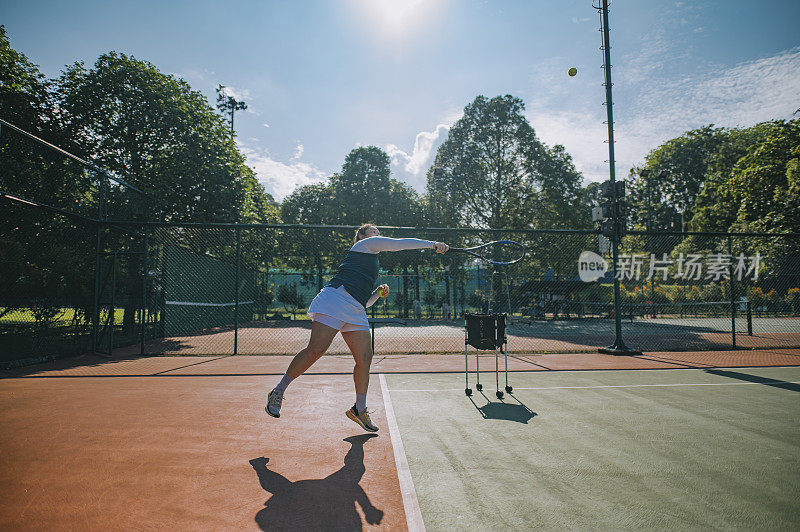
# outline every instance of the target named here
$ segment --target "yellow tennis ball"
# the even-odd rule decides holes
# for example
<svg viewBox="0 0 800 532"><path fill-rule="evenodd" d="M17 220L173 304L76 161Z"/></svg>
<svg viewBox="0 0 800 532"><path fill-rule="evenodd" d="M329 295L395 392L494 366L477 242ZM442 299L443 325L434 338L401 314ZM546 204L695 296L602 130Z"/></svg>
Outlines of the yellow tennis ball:
<svg viewBox="0 0 800 532"><path fill-rule="evenodd" d="M574 76L577 74L577 70L575 67L571 67L568 71L569 76Z"/></svg>
<svg viewBox="0 0 800 532"><path fill-rule="evenodd" d="M388 288L384 287L382 288L381 288L379 293L380 297L387 297L389 292Z"/></svg>

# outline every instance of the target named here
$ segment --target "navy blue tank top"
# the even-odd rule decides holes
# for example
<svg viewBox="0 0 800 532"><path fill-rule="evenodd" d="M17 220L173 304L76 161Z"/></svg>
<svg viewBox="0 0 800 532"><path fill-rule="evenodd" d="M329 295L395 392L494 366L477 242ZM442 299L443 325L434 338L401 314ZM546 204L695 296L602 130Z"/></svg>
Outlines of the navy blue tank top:
<svg viewBox="0 0 800 532"><path fill-rule="evenodd" d="M363 306L365 307L376 285L379 273L379 261L377 253L366 253L354 251L349 251L333 278L325 285L334 288L344 286L346 291Z"/></svg>

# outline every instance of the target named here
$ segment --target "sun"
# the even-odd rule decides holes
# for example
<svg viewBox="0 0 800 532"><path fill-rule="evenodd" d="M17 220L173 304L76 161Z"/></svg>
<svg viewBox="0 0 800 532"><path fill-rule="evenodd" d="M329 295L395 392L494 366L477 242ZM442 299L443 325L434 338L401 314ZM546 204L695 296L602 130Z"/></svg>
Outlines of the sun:
<svg viewBox="0 0 800 532"><path fill-rule="evenodd" d="M411 30L426 17L430 5L436 2L428 0L359 0L356 5L368 22L385 35L397 35Z"/></svg>

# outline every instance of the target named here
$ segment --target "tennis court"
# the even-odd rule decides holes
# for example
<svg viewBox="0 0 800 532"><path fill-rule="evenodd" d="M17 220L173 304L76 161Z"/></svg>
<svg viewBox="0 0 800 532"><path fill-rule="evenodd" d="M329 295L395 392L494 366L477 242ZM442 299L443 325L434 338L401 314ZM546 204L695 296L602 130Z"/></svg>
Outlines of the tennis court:
<svg viewBox="0 0 800 532"><path fill-rule="evenodd" d="M6 371L0 383L1 454L0 478L6 495L0 501L0 529L82 529L237 529L450 530L467 526L478 529L709 529L792 529L800 525L800 421L800 350L786 350L649 353L641 358L590 353L515 356L510 359L514 392L501 401L494 397L493 376L486 374L484 393L464 394L463 356L375 356L368 403L381 430L376 436L364 434L342 414L352 403L351 357L326 355L289 389L281 419L269 418L262 409L267 390L280 378L289 356L123 357L109 359L87 356Z"/></svg>

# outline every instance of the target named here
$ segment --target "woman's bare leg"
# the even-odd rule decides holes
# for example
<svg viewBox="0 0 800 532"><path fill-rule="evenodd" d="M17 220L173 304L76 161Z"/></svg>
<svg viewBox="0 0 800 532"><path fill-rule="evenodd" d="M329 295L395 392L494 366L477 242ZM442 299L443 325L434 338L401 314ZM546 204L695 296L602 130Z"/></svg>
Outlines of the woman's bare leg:
<svg viewBox="0 0 800 532"><path fill-rule="evenodd" d="M266 410L269 414L276 418L280 417L280 412L282 404L284 391L290 382L301 375L323 355L330 345L338 330L313 320L311 337L307 346L294 357L282 379L268 395Z"/></svg>
<svg viewBox="0 0 800 532"><path fill-rule="evenodd" d="M348 332L342 332L342 336L350 349L355 361L355 365L353 373L355 388L357 394L366 394L368 389L370 366L373 354L371 344L371 337L369 331L352 331Z"/></svg>
<svg viewBox="0 0 800 532"><path fill-rule="evenodd" d="M373 354L371 344L371 337L369 331L352 331L341 334L350 349L355 361L353 376L356 393L356 404L346 412L347 417L358 424L367 431L374 432L380 430L372 421L366 408L366 398L369 382L369 372Z"/></svg>
<svg viewBox="0 0 800 532"><path fill-rule="evenodd" d="M307 346L294 357L285 373L292 379L296 379L306 371L325 353L332 342L338 330L313 320L312 327L311 337Z"/></svg>

